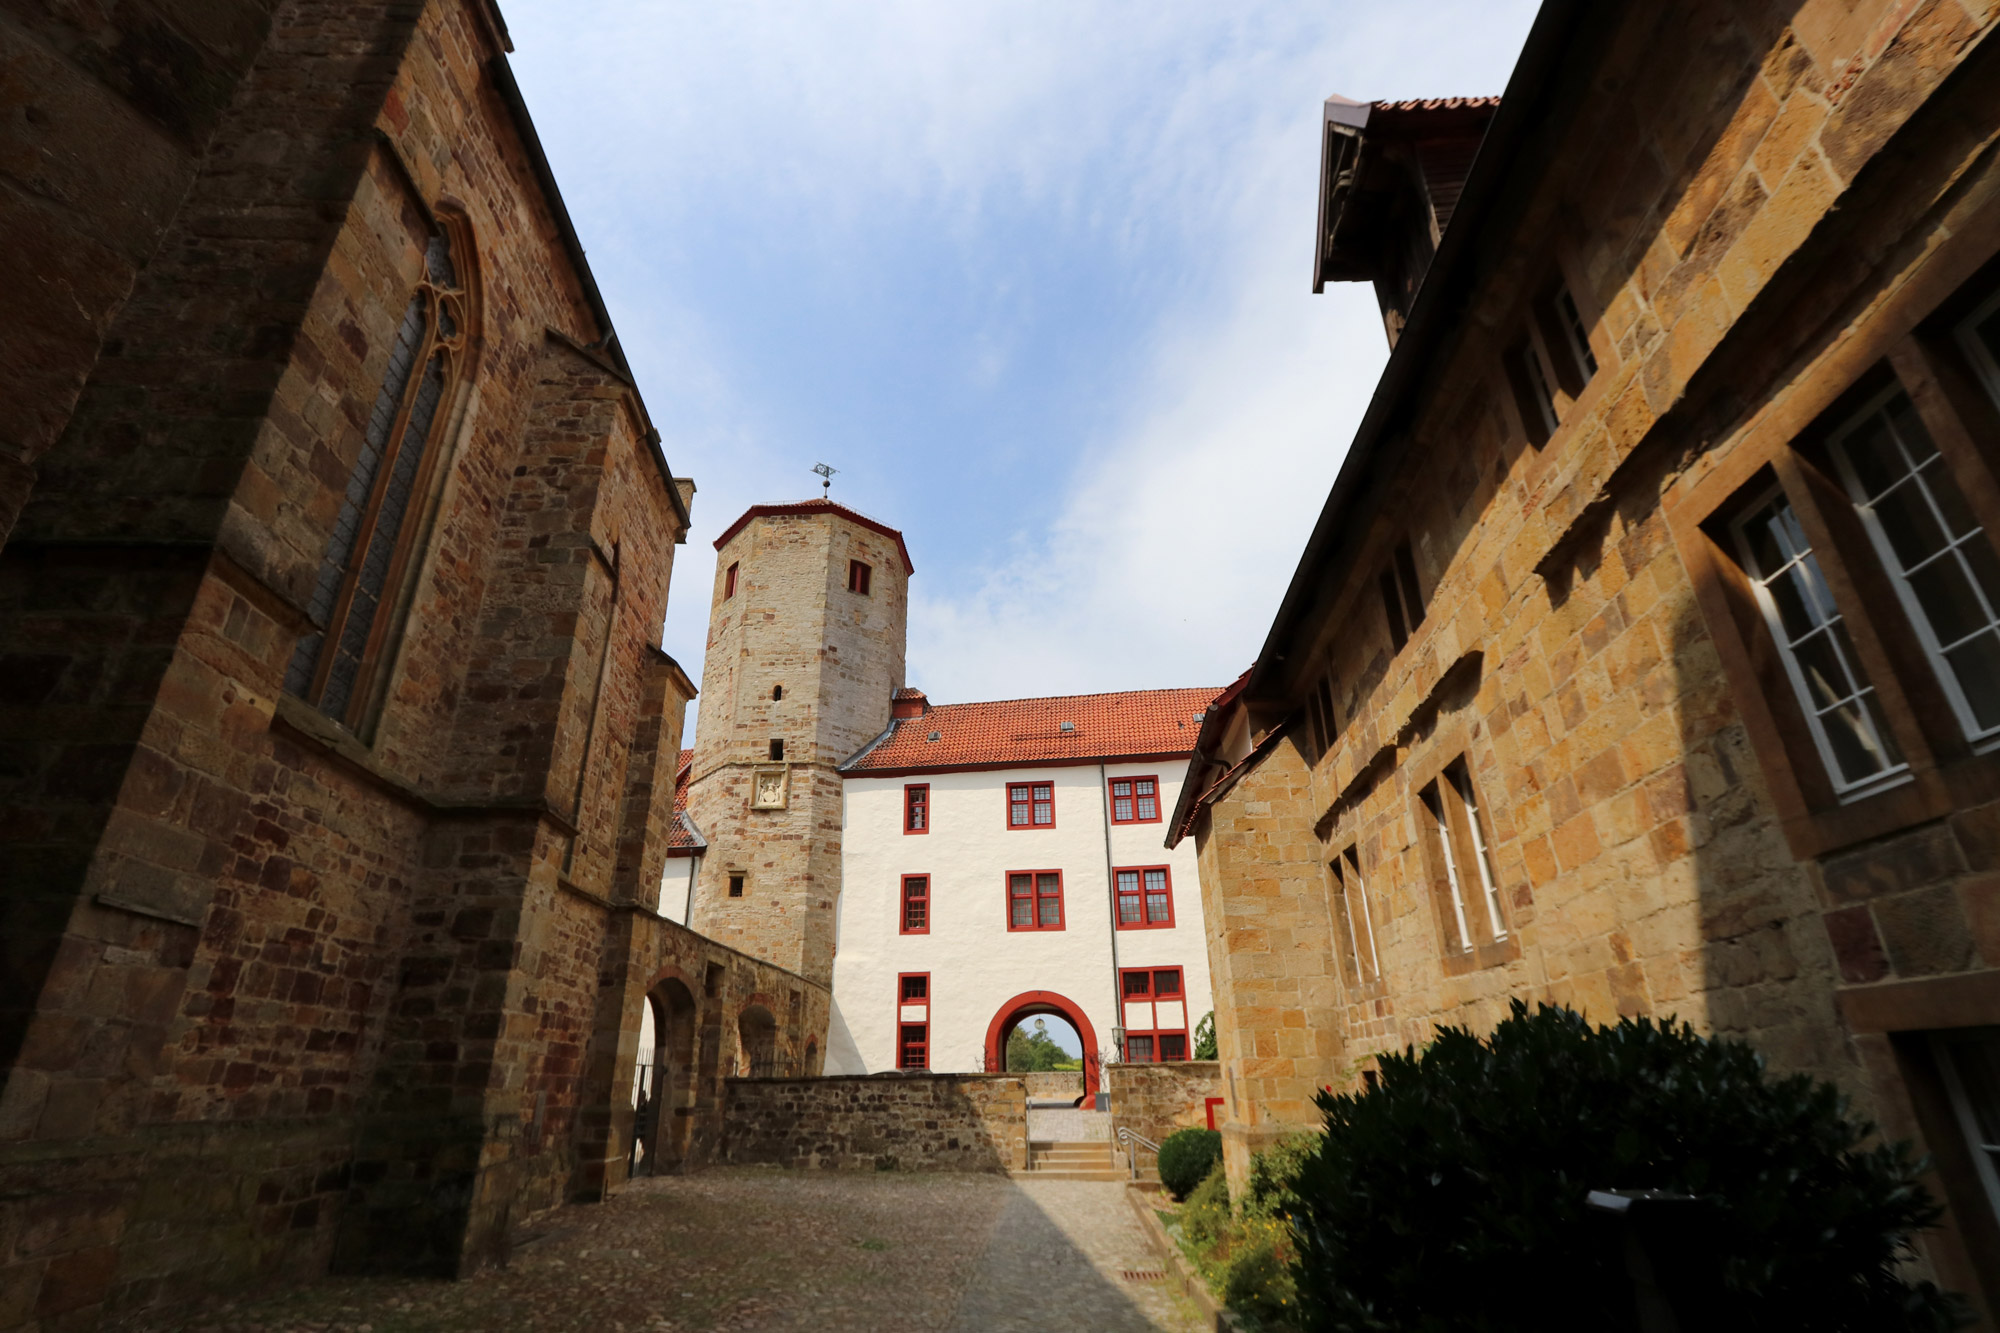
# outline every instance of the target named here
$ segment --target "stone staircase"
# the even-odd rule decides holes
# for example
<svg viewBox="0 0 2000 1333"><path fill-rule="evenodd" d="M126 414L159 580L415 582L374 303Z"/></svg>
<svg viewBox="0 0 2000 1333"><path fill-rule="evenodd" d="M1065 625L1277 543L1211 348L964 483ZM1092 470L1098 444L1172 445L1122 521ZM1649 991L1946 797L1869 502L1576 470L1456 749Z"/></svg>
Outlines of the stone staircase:
<svg viewBox="0 0 2000 1333"><path fill-rule="evenodd" d="M1113 1154L1110 1142L1098 1140L1065 1142L1030 1142L1028 1169L1023 1174L1042 1179L1105 1181L1123 1181L1128 1177L1123 1161Z"/></svg>

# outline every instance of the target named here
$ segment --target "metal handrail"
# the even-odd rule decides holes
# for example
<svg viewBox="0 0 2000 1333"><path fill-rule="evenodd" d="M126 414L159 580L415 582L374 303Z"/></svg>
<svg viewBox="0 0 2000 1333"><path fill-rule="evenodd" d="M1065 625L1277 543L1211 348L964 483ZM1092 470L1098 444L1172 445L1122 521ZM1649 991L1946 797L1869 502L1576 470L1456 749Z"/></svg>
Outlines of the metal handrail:
<svg viewBox="0 0 2000 1333"><path fill-rule="evenodd" d="M1151 1151L1157 1156L1160 1149L1159 1143L1137 1133L1128 1126L1120 1126L1116 1128L1117 1139L1124 1145L1128 1160L1128 1170L1132 1179L1139 1179L1136 1161L1136 1149L1142 1146Z"/></svg>

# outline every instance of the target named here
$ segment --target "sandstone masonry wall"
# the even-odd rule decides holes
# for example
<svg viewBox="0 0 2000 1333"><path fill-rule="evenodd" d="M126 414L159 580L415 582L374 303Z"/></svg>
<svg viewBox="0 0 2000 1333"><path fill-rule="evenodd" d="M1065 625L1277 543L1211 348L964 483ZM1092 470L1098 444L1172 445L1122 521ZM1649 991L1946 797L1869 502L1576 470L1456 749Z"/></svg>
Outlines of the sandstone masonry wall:
<svg viewBox="0 0 2000 1333"><path fill-rule="evenodd" d="M722 1160L728 1163L850 1170L1012 1171L1027 1167L1026 1090L1019 1076L964 1074L904 1076L850 1076L814 1079L730 1079L727 1084L726 1137Z"/></svg>
<svg viewBox="0 0 2000 1333"><path fill-rule="evenodd" d="M681 687L656 646L689 488L665 477L655 433L615 358L506 91L502 36L483 0L388 6L285 1L241 88L226 98L183 204L122 308L0 559L0 675L17 686L0 708L9 892L0 904L6 1084L0 1095L0 1326L74 1327L261 1276L353 1269L462 1273L505 1253L508 1228L534 1209L623 1181L638 1017L662 968L686 969L703 1004L704 1069L736 1058L736 1002L769 1001L778 1043L805 1052L826 1021L823 991L672 929L652 913L664 827L659 764L677 748ZM312 627L309 597L430 238L443 227L465 295L466 345L407 514L410 560L383 610L378 689L351 728L284 690L294 643ZM686 1116L713 1142L720 1073Z"/></svg>
<svg viewBox="0 0 2000 1333"><path fill-rule="evenodd" d="M1309 1122L1312 1085L1354 1086L1373 1053L1427 1040L1439 1023L1490 1028L1514 998L1571 1004L1595 1019L1669 1014L1754 1043L1778 1069L1834 1080L1895 1135L1924 1136L1922 1059L1898 1033L2000 1021L1993 789L1951 721L1929 720L1901 684L1930 677L1892 598L1874 627L1868 543L1811 450L1844 395L1896 376L1940 423L1948 401L1990 424L1925 336L2000 249L2000 174L1990 154L2000 62L1990 5L1805 2L1592 15L1578 36L1502 211L1490 220L1466 312L1415 381L1408 419L1387 439L1286 656L1279 698L1250 701L1266 729L1292 717L1262 766L1218 800L1199 833L1215 952L1218 1039L1230 1096L1232 1178L1258 1125ZM1841 804L1814 793L1821 760L1785 730L1789 695L1729 553L1728 506L1763 482L1779 483L1858 573L1832 576L1915 777L1901 796ZM1576 299L1597 367L1585 383L1556 388L1560 426L1541 447L1529 445L1501 360L1541 292L1560 279ZM1478 801L1506 937L1460 951L1426 793L1462 760ZM1375 967L1328 940L1321 993L1262 1009L1260 989L1291 970L1291 933L1253 934L1265 919L1335 920L1330 860L1350 853L1373 916ZM1428 608L1403 647L1392 644L1376 578L1407 539ZM1339 733L1323 755L1312 754L1302 702L1323 676L1331 678ZM1966 1291L1980 1284L1952 1226L1930 1240L1941 1277ZM1323 1046L1318 1062L1271 1063L1303 1021ZM1470 857L1460 852L1470 911L1484 910ZM1968 1195L1962 1225L1982 1225Z"/></svg>
<svg viewBox="0 0 2000 1333"><path fill-rule="evenodd" d="M1108 1067L1115 1148L1122 1153L1126 1148L1115 1140L1117 1128L1126 1128L1156 1143L1163 1143L1168 1135L1182 1128L1208 1128L1209 1118L1208 1099L1222 1096L1223 1079L1219 1060L1154 1064L1115 1064ZM1133 1145L1132 1157L1142 1173L1157 1170L1157 1153L1140 1145ZM1226 1117L1218 1106L1217 1129L1223 1128Z"/></svg>

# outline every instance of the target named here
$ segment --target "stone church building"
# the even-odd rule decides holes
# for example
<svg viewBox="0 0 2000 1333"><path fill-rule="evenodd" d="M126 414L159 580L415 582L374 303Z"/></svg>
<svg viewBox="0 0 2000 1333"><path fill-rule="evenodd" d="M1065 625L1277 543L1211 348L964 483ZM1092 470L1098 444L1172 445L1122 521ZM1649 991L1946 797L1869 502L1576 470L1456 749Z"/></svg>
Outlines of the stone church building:
<svg viewBox="0 0 2000 1333"><path fill-rule="evenodd" d="M1543 6L1503 98L1325 105L1315 281L1370 281L1393 352L1251 671L1207 714L1172 830L1199 847L1226 1099L1226 1162L1240 1181L1251 1152L1316 1119L1314 1093L1360 1086L1378 1053L1425 1041L1441 1023L1489 1029L1513 999L1571 1004L1595 1020L1668 1015L1753 1043L1776 1069L1834 1080L1890 1136L1920 1143L1949 1212L1922 1243L1941 1283L2000 1309L2000 446L2000 9L1956 0Z"/></svg>
<svg viewBox="0 0 2000 1333"><path fill-rule="evenodd" d="M668 847L681 718L694 687L657 645L695 485L672 474L507 64L507 30L486 0L409 4L218 0L176 10L13 7L0 21L10 151L0 160L0 539L0 1327L74 1328L216 1287L336 1270L461 1274L503 1257L521 1217L621 1182L638 1132L655 1162L709 1152L719 1130L722 1082L746 1049L796 1057L827 1025L826 981L701 938L653 911ZM653 1117L635 1126L629 1084L645 1012L660 1015Z"/></svg>

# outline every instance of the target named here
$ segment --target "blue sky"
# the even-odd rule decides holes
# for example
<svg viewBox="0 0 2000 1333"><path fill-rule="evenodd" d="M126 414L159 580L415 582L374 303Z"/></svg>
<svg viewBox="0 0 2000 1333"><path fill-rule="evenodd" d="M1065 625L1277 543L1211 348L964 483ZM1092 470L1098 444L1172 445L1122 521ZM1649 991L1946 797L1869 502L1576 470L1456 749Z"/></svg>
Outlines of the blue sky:
<svg viewBox="0 0 2000 1333"><path fill-rule="evenodd" d="M938 702L1228 682L1255 652L1387 353L1370 292L1357 286L1309 292L1321 99L1333 92L1364 99L1500 92L1534 12L1523 0L1407 3L1045 3L1041 0L657 2L508 0L516 71L675 471L696 477L695 533L679 554L663 643L699 679L715 535L751 503L817 494L816 461L837 467L833 497L905 530L913 559L909 678Z"/></svg>

